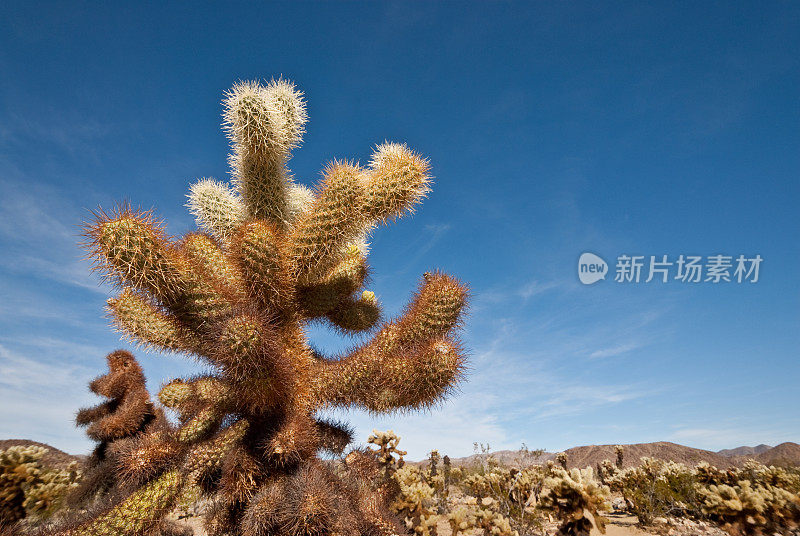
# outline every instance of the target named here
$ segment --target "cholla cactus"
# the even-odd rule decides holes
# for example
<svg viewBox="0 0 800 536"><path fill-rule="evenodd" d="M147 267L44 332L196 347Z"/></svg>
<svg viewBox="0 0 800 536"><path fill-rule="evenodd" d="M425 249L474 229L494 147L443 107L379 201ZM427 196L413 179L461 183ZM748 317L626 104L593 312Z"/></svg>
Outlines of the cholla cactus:
<svg viewBox="0 0 800 536"><path fill-rule="evenodd" d="M492 526L497 529L507 523L516 531L527 534L537 522L534 510L542 489L545 472L540 466L533 466L522 470L506 468L495 464L485 475L478 473L467 476L462 483L467 492L475 498L477 502L485 510L488 506L492 513ZM488 518L484 515L477 517L485 527Z"/></svg>
<svg viewBox="0 0 800 536"><path fill-rule="evenodd" d="M638 466L619 470L612 476L608 478L608 483L614 491L621 492L629 508L639 519L642 524L650 524L656 517L699 514L696 495L696 472L683 464L654 458L642 457Z"/></svg>
<svg viewBox="0 0 800 536"><path fill-rule="evenodd" d="M45 469L41 471L36 485L29 486L25 494L25 500L23 505L27 513L27 517L37 520L49 517L61 508L69 494L77 488L81 480L82 474L79 468L78 462L71 462L66 469Z"/></svg>
<svg viewBox="0 0 800 536"><path fill-rule="evenodd" d="M68 500L73 505L79 505L107 492L121 482L115 446L119 447L126 440L134 438L159 421L164 424L164 417L160 410L155 409L146 388L145 378L141 368L132 354L123 350L118 350L106 356L109 372L93 380L89 385L90 391L109 400L92 407L83 409L78 412L76 419L78 426L87 426L87 435L99 443L83 467L85 474L79 487L72 491Z"/></svg>
<svg viewBox="0 0 800 536"><path fill-rule="evenodd" d="M519 532L513 529L508 518L501 514L498 510L499 506L498 502L489 496L479 500L475 497L468 497L464 504L457 506L448 514L447 518L453 536L457 536L477 529L478 533L484 536L518 536Z"/></svg>
<svg viewBox="0 0 800 536"><path fill-rule="evenodd" d="M568 459L568 455L564 452L560 452L556 454L556 462L565 470L567 469Z"/></svg>
<svg viewBox="0 0 800 536"><path fill-rule="evenodd" d="M599 484L594 478L592 468L566 470L555 468L553 477L548 478L544 483L548 490L543 496L540 505L543 509L553 512L562 522L559 528L559 534L566 536L588 536L592 528L592 523L586 513L591 515L598 530L605 534L604 518L599 514L600 510L609 508L607 502L610 496L608 487Z"/></svg>
<svg viewBox="0 0 800 536"><path fill-rule="evenodd" d="M459 536L459 534L464 534L468 532L476 526L476 520L474 510L470 504L462 504L456 506L448 513L447 517L448 523L451 528L451 532L452 536Z"/></svg>
<svg viewBox="0 0 800 536"><path fill-rule="evenodd" d="M437 450L432 450L429 454L429 465L428 470L431 476L436 476L438 473L438 465L441 460L441 456Z"/></svg>
<svg viewBox="0 0 800 536"><path fill-rule="evenodd" d="M606 459L598 463L596 469L597 475L601 483L605 485L610 485L614 480L615 475L619 472L618 466L613 463L610 460Z"/></svg>
<svg viewBox="0 0 800 536"><path fill-rule="evenodd" d="M318 534L344 530L349 534L388 534L396 529L315 457L320 450L340 451L350 438L348 429L316 418L318 411L336 407L359 407L375 413L429 408L448 394L461 377L465 359L455 334L468 295L462 283L440 272L427 273L402 316L383 323L376 294L363 288L367 278L366 235L375 227L410 213L430 190L429 163L404 145L389 142L377 147L368 165L336 160L324 168L322 180L312 192L295 184L286 166L292 150L300 144L306 117L305 102L292 84L282 80L269 83L241 82L224 99L224 123L232 143L232 187L203 180L191 189L188 203L202 230L173 240L151 214L124 207L110 213L100 213L87 230L88 244L99 270L122 290L107 306L116 324L126 335L148 347L187 354L212 366L213 375L174 381L163 388L159 399L180 414L178 430L148 435L121 460L126 475L143 485L117 505L75 529L75 533L137 534L152 525L191 482L200 486L213 502L206 526L210 534L239 533L250 536L270 533L279 527L286 534ZM349 354L337 358L320 355L309 346L304 331L311 321L324 321L346 334L373 333Z"/></svg>
<svg viewBox="0 0 800 536"><path fill-rule="evenodd" d="M41 471L40 462L41 458L47 450L41 447L33 446L24 447L20 446L14 446L0 452L0 527L11 524L25 517L25 490L39 481Z"/></svg>
<svg viewBox="0 0 800 536"><path fill-rule="evenodd" d="M621 445L615 445L614 448L616 456L616 466L619 470L623 468L624 460L624 447Z"/></svg>
<svg viewBox="0 0 800 536"><path fill-rule="evenodd" d="M792 493L784 489L767 484L758 483L754 484L747 480L743 480L732 486L724 484L718 485L701 486L698 491L702 500L703 511L722 524L723 528L734 536L772 534L797 527L800 522L800 495Z"/></svg>
<svg viewBox="0 0 800 536"><path fill-rule="evenodd" d="M427 481L421 470L415 466L405 465L394 474L394 479L399 485L399 492L392 505L392 509L403 517L407 527L421 536L435 536L438 522L440 518L437 512L437 502L435 489Z"/></svg>
<svg viewBox="0 0 800 536"><path fill-rule="evenodd" d="M716 467L711 465L707 462L700 462L695 467L693 472L696 479L699 483L708 485L713 484L734 484L737 480L735 472L722 470Z"/></svg>
<svg viewBox="0 0 800 536"><path fill-rule="evenodd" d="M396 448L401 438L393 430L383 431L373 430L372 435L369 436L367 442L376 446L378 448L372 451L381 467L386 478L391 478L397 470L404 466L404 457L408 452Z"/></svg>
<svg viewBox="0 0 800 536"><path fill-rule="evenodd" d="M14 446L0 452L0 529L10 526L23 518L37 520L47 517L60 507L67 493L76 486L80 475L75 461L65 470L45 468L40 462L49 449L36 446Z"/></svg>

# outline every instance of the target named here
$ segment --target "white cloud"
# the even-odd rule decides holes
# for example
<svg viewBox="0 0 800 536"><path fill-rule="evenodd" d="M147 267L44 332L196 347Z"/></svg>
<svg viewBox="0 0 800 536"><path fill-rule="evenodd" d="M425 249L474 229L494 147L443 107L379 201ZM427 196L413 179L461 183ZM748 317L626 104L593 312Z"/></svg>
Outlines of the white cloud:
<svg viewBox="0 0 800 536"><path fill-rule="evenodd" d="M642 345L638 343L631 342L613 346L606 348L596 350L589 355L590 358L603 358L614 357L631 351L640 348Z"/></svg>
<svg viewBox="0 0 800 536"><path fill-rule="evenodd" d="M385 430L392 429L401 436L400 448L407 451L409 460L422 460L433 449L438 449L440 453L456 457L471 455L474 442L490 443L495 450L520 446L509 444L509 438L504 428L495 415L487 410L492 401L462 395L447 402L440 407L420 413L373 417L361 411L341 411L331 412L334 416L351 423L356 429L356 444L364 443L373 429Z"/></svg>
<svg viewBox="0 0 800 536"><path fill-rule="evenodd" d="M543 293L549 290L560 287L563 283L560 281L556 281L542 282L537 280L533 280L520 289L519 294L522 298L526 300L530 298Z"/></svg>
<svg viewBox="0 0 800 536"><path fill-rule="evenodd" d="M0 438L10 438L31 439L46 442L65 451L75 453L87 452L91 443L82 432L74 427L74 416L79 407L97 402L86 387L88 379L93 377L96 372L80 364L80 352L95 352L94 348L52 340L43 340L31 345L35 350L34 357L11 351L4 345L0 345L0 401ZM43 355L54 355L56 359L46 359ZM60 348L60 351L46 351Z"/></svg>
<svg viewBox="0 0 800 536"><path fill-rule="evenodd" d="M58 193L41 186L31 186L18 181L2 180L0 186L4 194L0 200L0 241L7 253L0 258L0 266L8 273L32 275L97 292L107 292L90 273L90 263L83 258L84 252L79 248L81 216L61 202ZM68 225L63 222L73 223Z"/></svg>

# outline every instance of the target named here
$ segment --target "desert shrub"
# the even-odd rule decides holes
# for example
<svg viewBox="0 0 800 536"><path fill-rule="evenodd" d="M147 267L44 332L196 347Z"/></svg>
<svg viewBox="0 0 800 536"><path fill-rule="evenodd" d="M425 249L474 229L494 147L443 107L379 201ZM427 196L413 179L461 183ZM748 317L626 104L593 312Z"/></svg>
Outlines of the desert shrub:
<svg viewBox="0 0 800 536"><path fill-rule="evenodd" d="M605 520L599 512L608 508L607 502L610 496L609 488L598 483L591 468L566 470L562 468L554 468L552 474L544 481L547 491L543 494L540 506L543 510L551 512L562 522L559 528L559 534L566 536L588 536L592 528L592 521L587 517L587 513L591 515L598 530L605 533Z"/></svg>
<svg viewBox="0 0 800 536"><path fill-rule="evenodd" d="M700 511L696 490L696 480L695 473L683 464L651 458L642 458L639 466L625 469L608 479L612 488L621 492L631 510L639 519L642 524L650 524L654 518L670 515L679 515L698 516Z"/></svg>

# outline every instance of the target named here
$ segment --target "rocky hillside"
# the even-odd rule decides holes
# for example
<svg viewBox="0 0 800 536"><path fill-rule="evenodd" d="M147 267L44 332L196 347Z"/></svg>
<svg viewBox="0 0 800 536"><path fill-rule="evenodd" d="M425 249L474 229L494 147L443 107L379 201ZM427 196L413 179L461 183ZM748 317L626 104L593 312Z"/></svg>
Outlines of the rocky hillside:
<svg viewBox="0 0 800 536"><path fill-rule="evenodd" d="M729 457L742 456L747 456L752 457L765 452L774 447L764 444L762 444L755 447L743 446L733 449L724 449L717 452L720 455Z"/></svg>
<svg viewBox="0 0 800 536"><path fill-rule="evenodd" d="M678 462L692 466L704 461L722 469L738 465L749 459L755 459L763 464L784 465L800 465L800 445L789 442L773 447L762 445L755 447L743 447L716 452L689 447L669 442L648 443L624 445L624 466L638 465L640 457L650 457ZM616 457L613 445L591 445L576 447L566 450L569 467L594 467L600 462L606 459L614 461ZM517 451L504 450L491 453L502 465L517 466L532 463L542 463L555 458L555 453L545 453L537 458L523 459ZM473 455L468 457L452 459L454 464L467 465L478 463L478 455ZM737 454L743 451L747 454Z"/></svg>
<svg viewBox="0 0 800 536"><path fill-rule="evenodd" d="M755 456L756 460L766 465L800 465L800 445L792 442L785 442Z"/></svg>

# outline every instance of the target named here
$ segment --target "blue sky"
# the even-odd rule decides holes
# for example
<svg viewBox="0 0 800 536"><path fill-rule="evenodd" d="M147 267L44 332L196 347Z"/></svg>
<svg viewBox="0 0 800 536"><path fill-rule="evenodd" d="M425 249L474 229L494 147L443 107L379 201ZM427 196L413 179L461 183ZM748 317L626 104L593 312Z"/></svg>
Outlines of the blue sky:
<svg viewBox="0 0 800 536"><path fill-rule="evenodd" d="M470 454L475 440L499 449L527 445L553 451L583 444L671 441L714 450L748 444L799 441L800 231L796 208L800 199L800 5L791 2L537 3L173 3L168 7L150 4L6 2L0 9L0 402L0 437L28 437L74 453L87 451L91 443L71 423L76 408L96 402L85 386L104 366L104 354L124 345L106 323L101 307L113 290L99 284L77 246L79 227L90 209L124 200L157 211L175 235L195 228L184 206L188 183L202 176L226 178L227 143L220 129L221 93L238 79L289 77L308 95L310 121L306 141L289 164L300 181L311 186L325 163L334 158L368 159L372 146L385 140L403 141L432 159L435 189L416 215L376 232L371 255L374 290L390 314L400 311L421 273L437 266L469 282L474 296L463 339L470 350L471 373L457 396L428 414L374 419L348 412L362 441L373 427L396 429L414 459L433 448L452 455ZM577 280L577 258L585 251L597 253L612 265L619 255L762 255L758 283L615 283L612 277L587 287ZM183 357L136 351L154 392L166 379L198 369ZM352 344L316 327L312 333L315 344L335 352Z"/></svg>

